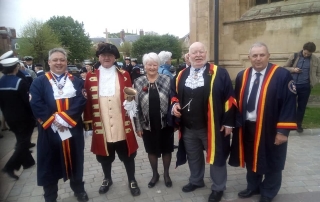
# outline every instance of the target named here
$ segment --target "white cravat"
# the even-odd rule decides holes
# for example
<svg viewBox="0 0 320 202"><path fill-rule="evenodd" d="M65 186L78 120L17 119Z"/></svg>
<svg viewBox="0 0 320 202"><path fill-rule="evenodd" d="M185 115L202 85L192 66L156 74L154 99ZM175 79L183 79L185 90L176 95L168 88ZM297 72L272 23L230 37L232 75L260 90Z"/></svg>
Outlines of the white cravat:
<svg viewBox="0 0 320 202"><path fill-rule="evenodd" d="M204 70L205 72L206 66L199 68L201 69L197 71L199 72L196 72L194 67L191 66L190 69L190 73L188 77L185 82L185 86L190 88L192 89L196 89L196 88L204 86L204 81L203 74Z"/></svg>
<svg viewBox="0 0 320 202"><path fill-rule="evenodd" d="M113 64L113 66L109 68L105 68L102 66L99 67L100 74L99 75L99 96L114 96L115 94L115 86L116 72L116 68Z"/></svg>

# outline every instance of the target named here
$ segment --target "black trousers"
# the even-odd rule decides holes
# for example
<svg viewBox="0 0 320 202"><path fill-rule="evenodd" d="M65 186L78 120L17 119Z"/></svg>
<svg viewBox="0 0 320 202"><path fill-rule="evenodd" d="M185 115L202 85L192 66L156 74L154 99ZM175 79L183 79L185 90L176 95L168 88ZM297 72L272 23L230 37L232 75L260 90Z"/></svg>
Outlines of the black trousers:
<svg viewBox="0 0 320 202"><path fill-rule="evenodd" d="M58 181L55 183L43 186L44 193L44 197L46 202L51 202L56 201L56 200L58 196ZM70 180L70 186L74 193L80 193L85 191L84 186L84 182L81 180L76 181L72 180Z"/></svg>
<svg viewBox="0 0 320 202"><path fill-rule="evenodd" d="M245 125L244 146L244 151L247 173L246 177L247 181L247 189L253 190L253 191L257 190L261 190L260 191L261 196L265 196L271 199L275 197L280 189L281 185L282 177L282 171L271 171L263 174L259 174L252 171L253 154L254 142L254 136L256 127L256 123L254 122L246 121Z"/></svg>
<svg viewBox="0 0 320 202"><path fill-rule="evenodd" d="M32 156L30 150L29 152L30 139L33 132L34 126L34 120L28 120L30 121L9 122L11 121L7 122L7 123L11 130L15 135L17 141L14 153L13 154L10 158L8 162L6 163L5 168L7 170L13 171L14 170L19 170L22 165L25 169L35 164L35 161Z"/></svg>
<svg viewBox="0 0 320 202"><path fill-rule="evenodd" d="M112 143L107 142L107 146L109 154L109 156L106 156L96 155L96 158L99 163L101 163L104 174L106 179L112 179L111 173L112 163L115 159L115 154L116 152L119 158L122 162L123 162L126 169L127 174L129 182L133 180L135 180L134 173L135 175L135 164L134 159L136 155L136 152L135 152L129 156L128 155L128 149L126 140L121 141Z"/></svg>

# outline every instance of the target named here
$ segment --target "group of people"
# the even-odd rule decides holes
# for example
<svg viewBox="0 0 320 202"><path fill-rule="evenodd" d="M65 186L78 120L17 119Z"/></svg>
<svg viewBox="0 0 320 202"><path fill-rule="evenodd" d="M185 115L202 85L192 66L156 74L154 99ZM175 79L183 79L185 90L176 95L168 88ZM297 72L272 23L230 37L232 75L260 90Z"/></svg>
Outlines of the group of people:
<svg viewBox="0 0 320 202"><path fill-rule="evenodd" d="M33 81L29 90L22 79L15 76L18 71L18 59L12 58L1 60L4 76L0 80L0 105L11 129L17 137L17 144L14 156L25 155L24 160L16 164L7 163L4 170L12 177L18 179L13 170L18 170L22 164L26 169L35 162L24 143L28 140L31 129L26 121L36 120L38 124L37 161L37 177L38 185L43 186L45 202L55 202L58 196L58 179L70 180L70 186L79 201L89 201L88 196L84 188L83 175L84 151L84 136L92 136L91 150L101 165L104 176L99 191L100 195L107 193L112 185L112 164L115 159L116 154L123 163L127 174L129 190L133 197L141 194L135 175L135 159L138 147L136 136L142 138L152 171L152 176L148 184L151 189L159 182L158 158L162 158L164 185L169 188L173 186L169 170L172 157L175 130L179 130L179 141L176 166L188 163L190 171L189 183L182 187L182 192L191 192L204 186L205 163L210 164L211 192L208 202L217 202L221 200L227 181L227 159L230 165L246 167L247 188L239 193L239 197L246 198L256 194L261 194L260 202L270 202L277 194L281 186L282 173L285 163L289 131L297 128L296 113L295 109L298 86L300 81L304 84L306 74L294 81L291 73L299 73L296 69L301 63L301 57L305 58L306 50L302 51L294 63L283 68L269 62L270 54L267 46L263 43L255 43L250 47L248 57L252 66L238 73L234 89L228 73L225 69L207 62L207 50L202 42L195 42L189 48L189 52L185 55L186 65L181 67L175 76L165 74L171 60L171 53L165 50L158 54L152 52L143 55L143 63L146 73L133 80L129 72L114 65L120 54L115 44L100 43L95 52L100 64L93 68L87 68L84 80L73 76L67 72L67 52L61 48L55 48L49 51L48 63L51 70ZM316 71L310 66L309 71L314 73L315 77L309 80L309 84L314 85L319 78L320 66ZM17 113L11 113L15 110L25 111L26 117L20 116L21 120L16 120ZM133 101L125 92L129 88L135 95ZM18 106L13 100L19 100L23 109L13 108Z"/></svg>

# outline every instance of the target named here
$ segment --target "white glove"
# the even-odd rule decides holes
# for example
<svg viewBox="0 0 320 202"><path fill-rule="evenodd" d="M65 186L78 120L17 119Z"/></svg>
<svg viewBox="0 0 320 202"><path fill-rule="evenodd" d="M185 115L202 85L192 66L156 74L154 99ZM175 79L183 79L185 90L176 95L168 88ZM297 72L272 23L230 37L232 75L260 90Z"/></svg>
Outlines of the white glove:
<svg viewBox="0 0 320 202"><path fill-rule="evenodd" d="M87 138L93 135L93 131L91 130L87 131L84 131L84 137Z"/></svg>
<svg viewBox="0 0 320 202"><path fill-rule="evenodd" d="M127 112L130 118L133 119L133 117L136 117L137 108L137 104L136 104L135 100L129 101L125 100L123 103L124 109L128 111Z"/></svg>

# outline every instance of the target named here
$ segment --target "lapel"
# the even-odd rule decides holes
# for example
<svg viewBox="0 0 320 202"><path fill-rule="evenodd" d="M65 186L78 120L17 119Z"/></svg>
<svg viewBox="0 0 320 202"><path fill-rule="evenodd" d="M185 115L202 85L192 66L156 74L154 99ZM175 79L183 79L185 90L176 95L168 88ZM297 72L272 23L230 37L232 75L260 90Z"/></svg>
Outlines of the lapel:
<svg viewBox="0 0 320 202"><path fill-rule="evenodd" d="M254 68L250 67L248 75L248 78L244 78L242 79L247 79L247 84L245 88L245 92L243 100L243 112L246 112L247 102L247 101L249 94L249 88L251 79L252 71L252 69ZM272 68L272 64L270 63L268 63L264 76L261 86L263 86L266 78L266 75L268 75L268 71L269 73L271 66ZM261 92L260 90L259 101L260 99Z"/></svg>
<svg viewBox="0 0 320 202"><path fill-rule="evenodd" d="M185 71L183 71L179 81L178 82L178 99L180 100L180 104L182 104L183 96L183 92L185 84L185 82L187 78L190 74L190 69L192 68L190 68L186 69Z"/></svg>
<svg viewBox="0 0 320 202"><path fill-rule="evenodd" d="M204 102L207 103L210 93L211 83L210 85L212 76L213 75L209 75L210 65L208 62L206 65L206 68L204 72L203 71L204 85ZM203 105L206 107L207 107L207 104ZM214 72L215 75L218 72Z"/></svg>

